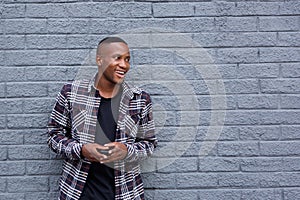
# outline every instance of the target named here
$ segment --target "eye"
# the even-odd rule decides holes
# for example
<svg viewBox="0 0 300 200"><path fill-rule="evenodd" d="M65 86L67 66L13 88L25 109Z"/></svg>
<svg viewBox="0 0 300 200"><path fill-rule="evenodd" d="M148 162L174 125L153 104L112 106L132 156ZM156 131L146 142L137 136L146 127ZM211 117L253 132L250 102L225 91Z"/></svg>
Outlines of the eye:
<svg viewBox="0 0 300 200"><path fill-rule="evenodd" d="M117 60L121 59L121 57L119 56L115 56L114 59Z"/></svg>
<svg viewBox="0 0 300 200"><path fill-rule="evenodd" d="M127 62L131 61L130 60L130 57L126 57L125 60Z"/></svg>

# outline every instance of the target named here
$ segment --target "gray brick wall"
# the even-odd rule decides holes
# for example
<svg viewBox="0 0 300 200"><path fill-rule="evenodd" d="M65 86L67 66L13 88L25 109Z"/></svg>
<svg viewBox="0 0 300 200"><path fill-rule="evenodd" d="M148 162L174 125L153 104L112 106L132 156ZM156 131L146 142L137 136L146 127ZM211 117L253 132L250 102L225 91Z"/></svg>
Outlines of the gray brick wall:
<svg viewBox="0 0 300 200"><path fill-rule="evenodd" d="M160 142L154 157L143 165L145 186L147 199L214 200L232 199L291 200L300 199L300 23L300 1L277 0L267 1L208 1L178 0L161 2L157 0L124 0L120 1L92 0L1 0L0 5L0 168L0 200L12 199L25 200L56 199L58 184L62 161L56 158L46 145L46 124L56 96L63 83L78 77L86 72L94 72L87 66L94 61L93 50L100 39L107 35L116 34L123 36L129 43L132 52L132 68L127 80L145 88L152 94L158 138Z"/></svg>

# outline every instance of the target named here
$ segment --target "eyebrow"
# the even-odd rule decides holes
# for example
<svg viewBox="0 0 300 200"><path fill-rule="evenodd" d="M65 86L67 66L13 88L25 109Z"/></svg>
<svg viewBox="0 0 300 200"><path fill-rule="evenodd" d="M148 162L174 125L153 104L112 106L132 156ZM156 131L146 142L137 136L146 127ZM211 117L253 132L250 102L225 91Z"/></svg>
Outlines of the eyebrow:
<svg viewBox="0 0 300 200"><path fill-rule="evenodd" d="M125 57L130 57L130 54L129 52L125 53L123 55L121 54L114 54L112 55L113 57L120 56L122 57L126 55L127 54L129 54L129 55Z"/></svg>

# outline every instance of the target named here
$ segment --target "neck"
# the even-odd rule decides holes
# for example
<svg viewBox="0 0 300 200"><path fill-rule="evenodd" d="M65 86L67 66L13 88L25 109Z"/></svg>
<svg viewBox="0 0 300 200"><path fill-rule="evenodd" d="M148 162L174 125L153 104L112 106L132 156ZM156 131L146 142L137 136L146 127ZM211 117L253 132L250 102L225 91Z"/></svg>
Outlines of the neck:
<svg viewBox="0 0 300 200"><path fill-rule="evenodd" d="M111 98L115 96L119 91L121 85L118 84L114 84L110 82L103 80L105 79L97 78L95 86L99 91L100 95L105 98Z"/></svg>

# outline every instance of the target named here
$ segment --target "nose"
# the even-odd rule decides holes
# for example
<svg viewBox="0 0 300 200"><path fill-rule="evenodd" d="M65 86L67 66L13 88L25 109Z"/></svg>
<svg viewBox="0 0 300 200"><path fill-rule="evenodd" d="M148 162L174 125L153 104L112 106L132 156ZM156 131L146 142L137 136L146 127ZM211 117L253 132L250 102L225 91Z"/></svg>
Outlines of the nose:
<svg viewBox="0 0 300 200"><path fill-rule="evenodd" d="M127 63L125 59L121 59L119 63L119 66L123 68L126 68L128 64Z"/></svg>

